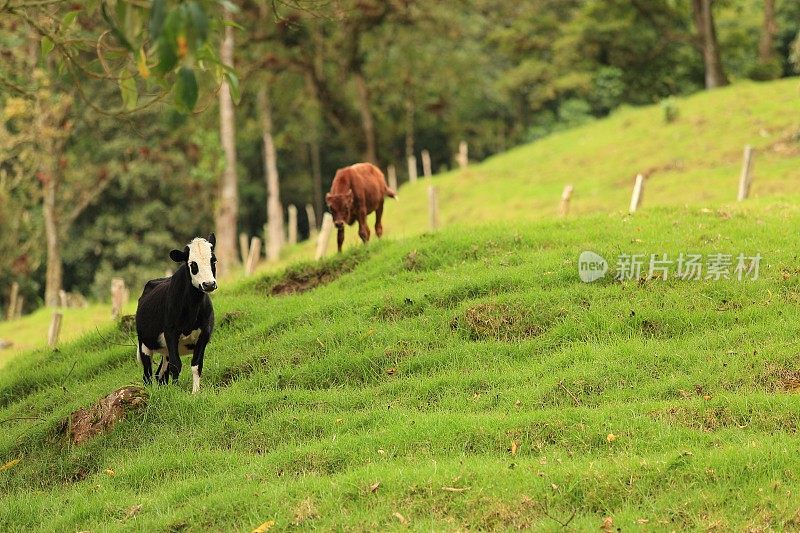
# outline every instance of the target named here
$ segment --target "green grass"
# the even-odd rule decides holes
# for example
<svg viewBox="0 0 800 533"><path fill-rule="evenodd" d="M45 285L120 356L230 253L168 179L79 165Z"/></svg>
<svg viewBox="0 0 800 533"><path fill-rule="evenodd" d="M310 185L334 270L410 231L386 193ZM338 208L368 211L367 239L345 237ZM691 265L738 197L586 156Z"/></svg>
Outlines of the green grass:
<svg viewBox="0 0 800 533"><path fill-rule="evenodd" d="M30 350L46 346L48 332L54 310L42 308L20 319L9 321L0 321L0 338L13 342L13 346L7 349L0 350L0 369L18 355ZM61 332L59 338L61 342L67 342L75 340L98 327L111 323L111 306L102 304L92 304L82 309L62 309L58 311L63 314ZM135 302L128 306L127 312L135 312Z"/></svg>
<svg viewBox="0 0 800 533"><path fill-rule="evenodd" d="M308 293L281 297L267 296L276 276L261 277L229 286L214 299L222 324L209 348L203 391L191 397L186 373L178 387L151 387L149 407L120 423L113 432L76 448L68 444L57 427L70 412L139 377L131 348L107 344L125 339L107 328L55 353L40 351L23 358L2 377L0 418L39 417L6 422L0 440L1 459L23 459L0 477L0 529L105 530L247 530L271 518L282 529L292 526L365 530L400 528L398 511L414 529L553 528L574 513L573 527L596 530L607 515L620 527L689 528L791 528L800 500L795 490L800 469L797 384L800 280L793 238L800 228L800 210L794 207L729 206L713 213L692 208L656 209L636 215L598 215L574 220L476 229L468 235L454 228L433 236L371 245L334 260L358 264L352 271ZM613 258L620 252L759 252L765 257L758 281L604 281L589 285L577 280L576 255L585 248ZM127 508L143 506L135 517L125 518Z"/></svg>
<svg viewBox="0 0 800 533"><path fill-rule="evenodd" d="M793 530L800 526L800 435L799 263L795 238L800 228L797 154L764 155L756 160L755 200L733 204L741 145L752 140L742 129L758 117L773 128L792 127L787 105L797 105L796 79L767 85L748 85L682 100L679 124L662 127L657 108L622 112L611 119L519 149L458 174L439 177L446 227L437 234L425 234L424 183L401 189L401 203L389 205L393 238L349 249L318 267L342 275L305 294L271 296L282 274L269 272L224 286L214 298L219 325L208 351L201 394L192 397L187 368L177 386L148 388L150 403L102 436L75 447L64 437L62 420L116 388L141 380L130 339L109 325L53 352L42 348L19 358L0 373L0 461L21 460L0 474L0 530L248 531L271 519L275 529L415 530L556 529L597 530L609 516L620 530ZM594 250L612 261L621 253L761 253L759 280L684 281L675 279L580 283L575 262L582 250ZM728 109L738 99L753 101L752 117L717 121L719 138L691 157L692 140L676 134L674 145L654 140L664 128L692 128L694 114ZM673 148L696 174L651 177L642 211L631 217L624 213L634 168L671 160ZM558 196L571 167L576 188L573 216L556 220ZM290 267L295 277L319 268L307 263Z"/></svg>
<svg viewBox="0 0 800 533"><path fill-rule="evenodd" d="M773 200L800 195L800 78L791 78L771 83L745 82L674 101L680 113L676 121L666 125L661 106L620 109L607 119L550 136L535 143L521 146L459 171L452 171L436 176L442 225L481 225L492 221L523 222L556 218L564 185L575 186L570 209L571 216L627 211L636 174L648 175L642 208L695 206L713 207L736 200L745 144L755 148L751 198ZM387 239L413 237L429 230L427 188L430 183L422 177L416 184L403 184L398 202L387 200L383 224ZM284 250L287 261L313 257L315 242ZM346 246L359 246L356 226L346 231ZM328 249L335 250L335 240L332 235Z"/></svg>

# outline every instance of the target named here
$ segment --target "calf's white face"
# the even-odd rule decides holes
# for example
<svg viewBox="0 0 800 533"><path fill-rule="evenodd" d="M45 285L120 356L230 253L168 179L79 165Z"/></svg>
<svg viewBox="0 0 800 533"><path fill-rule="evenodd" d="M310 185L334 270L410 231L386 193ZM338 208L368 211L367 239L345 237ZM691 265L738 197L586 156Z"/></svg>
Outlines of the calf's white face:
<svg viewBox="0 0 800 533"><path fill-rule="evenodd" d="M213 233L207 239L199 238L195 238L185 247L183 251L177 250L171 250L170 255L171 259L178 263L186 263L189 273L191 282L194 287L204 292L213 292L217 287L216 278L216 258L214 254L215 236Z"/></svg>

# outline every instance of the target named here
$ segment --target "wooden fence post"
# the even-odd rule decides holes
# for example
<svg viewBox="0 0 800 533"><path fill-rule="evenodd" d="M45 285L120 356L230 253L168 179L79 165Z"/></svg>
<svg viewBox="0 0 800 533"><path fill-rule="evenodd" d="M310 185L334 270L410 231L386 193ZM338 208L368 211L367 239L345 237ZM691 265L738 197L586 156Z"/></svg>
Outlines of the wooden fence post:
<svg viewBox="0 0 800 533"><path fill-rule="evenodd" d="M740 176L738 193L737 198L738 201L742 201L748 198L749 196L752 180L751 174L753 161L753 149L751 145L746 145L744 149L743 164L742 170Z"/></svg>
<svg viewBox="0 0 800 533"><path fill-rule="evenodd" d="M561 196L561 200L559 210L560 216L564 217L568 215L569 211L571 197L573 192L573 185L569 184L565 186Z"/></svg>
<svg viewBox="0 0 800 533"><path fill-rule="evenodd" d="M54 347L57 345L61 327L62 317L62 313L58 312L54 312L51 321L48 332L48 337L47 341L50 348Z"/></svg>
<svg viewBox="0 0 800 533"><path fill-rule="evenodd" d="M239 234L239 242L240 254L242 265L245 265L247 260L248 254L248 235L243 232Z"/></svg>
<svg viewBox="0 0 800 533"><path fill-rule="evenodd" d="M642 174L638 174L636 178L629 208L629 212L632 213L636 212L641 203L643 195L644 183L644 177Z"/></svg>
<svg viewBox="0 0 800 533"><path fill-rule="evenodd" d="M288 213L288 244L292 245L297 243L297 209L295 205L289 205L287 209Z"/></svg>
<svg viewBox="0 0 800 533"><path fill-rule="evenodd" d="M333 226L333 218L331 214L326 212L323 217L322 226L317 239L317 244L315 256L315 260L319 260L325 256L327 249L328 243Z"/></svg>
<svg viewBox="0 0 800 533"><path fill-rule="evenodd" d="M459 152L456 159L459 166L462 170L468 166L468 146L465 140L459 143Z"/></svg>
<svg viewBox="0 0 800 533"><path fill-rule="evenodd" d="M396 169L394 165L388 165L388 185L392 190L397 191L397 176Z"/></svg>
<svg viewBox="0 0 800 533"><path fill-rule="evenodd" d="M245 275L248 276L252 274L256 267L258 263L260 258L261 246L262 245L260 237L252 237L250 244L248 256L245 265Z"/></svg>
<svg viewBox="0 0 800 533"><path fill-rule="evenodd" d="M116 320L121 316L122 309L124 305L125 293L126 289L124 280L121 278L112 278L111 285L112 307L112 318Z"/></svg>
<svg viewBox="0 0 800 533"><path fill-rule="evenodd" d="M314 235L318 230L314 208L311 204L306 204L305 208L308 220L309 230L309 236Z"/></svg>
<svg viewBox="0 0 800 533"><path fill-rule="evenodd" d="M421 154L422 158L423 173L424 177L429 178L432 176L432 166L430 154L428 150L423 150Z"/></svg>
<svg viewBox="0 0 800 533"><path fill-rule="evenodd" d="M438 195L436 187L432 185L428 187L429 211L429 219L431 230L436 231L439 227L439 214Z"/></svg>
<svg viewBox="0 0 800 533"><path fill-rule="evenodd" d="M13 320L16 316L17 303L19 295L19 285L17 282L13 282L10 291L8 307L6 311L6 320Z"/></svg>
<svg viewBox="0 0 800 533"><path fill-rule="evenodd" d="M416 157L413 155L408 156L408 167L409 181L414 184L417 180L418 175L417 174L417 164Z"/></svg>

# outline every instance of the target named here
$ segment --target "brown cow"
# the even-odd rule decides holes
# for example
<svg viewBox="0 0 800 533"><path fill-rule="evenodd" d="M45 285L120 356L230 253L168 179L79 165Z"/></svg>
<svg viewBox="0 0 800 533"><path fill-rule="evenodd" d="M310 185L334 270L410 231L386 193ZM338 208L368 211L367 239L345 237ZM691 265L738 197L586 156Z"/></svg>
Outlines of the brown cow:
<svg viewBox="0 0 800 533"><path fill-rule="evenodd" d="M344 236L344 224L352 225L357 220L359 225L359 235L364 243L369 240L370 234L366 218L372 212L376 212L375 231L377 236L381 238L383 231L381 221L385 196L396 198L396 193L386 185L384 176L380 169L370 163L359 163L338 170L332 183L330 192L326 196L326 202L330 208L337 231L337 241L338 251L341 252Z"/></svg>

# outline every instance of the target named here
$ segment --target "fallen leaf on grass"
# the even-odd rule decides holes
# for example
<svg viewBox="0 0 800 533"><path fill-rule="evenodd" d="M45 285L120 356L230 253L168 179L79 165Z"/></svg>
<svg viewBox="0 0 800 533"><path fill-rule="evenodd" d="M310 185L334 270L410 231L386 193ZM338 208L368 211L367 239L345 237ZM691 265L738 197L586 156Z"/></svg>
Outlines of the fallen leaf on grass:
<svg viewBox="0 0 800 533"><path fill-rule="evenodd" d="M610 442L614 442L617 438L617 436L612 433L609 433L607 436L607 442L612 443Z"/></svg>
<svg viewBox="0 0 800 533"><path fill-rule="evenodd" d="M264 533L270 529L275 525L275 521L273 520L268 520L260 525L251 532L254 533Z"/></svg>
<svg viewBox="0 0 800 533"><path fill-rule="evenodd" d="M407 525L408 523L407 519L400 513L398 512L393 513L393 515L399 520L402 525Z"/></svg>
<svg viewBox="0 0 800 533"><path fill-rule="evenodd" d="M449 492L455 492L457 493L464 492L470 489L472 487L455 488L457 487L442 487L442 490Z"/></svg>
<svg viewBox="0 0 800 533"><path fill-rule="evenodd" d="M391 376L392 375L396 374L397 370L395 367L391 367L386 370L386 374Z"/></svg>
<svg viewBox="0 0 800 533"><path fill-rule="evenodd" d="M19 457L18 459L14 459L7 462L1 466L0 467L0 472L11 469L12 468L18 464L21 460Z"/></svg>
<svg viewBox="0 0 800 533"><path fill-rule="evenodd" d="M649 523L649 519L643 518L637 519L637 524L647 524Z"/></svg>
<svg viewBox="0 0 800 533"><path fill-rule="evenodd" d="M378 481L377 481L371 485L370 486L370 491L373 493L375 493L378 489L379 488L381 483Z"/></svg>
<svg viewBox="0 0 800 533"><path fill-rule="evenodd" d="M129 519L133 517L141 511L142 505L138 504L130 507L126 512L125 519Z"/></svg>
<svg viewBox="0 0 800 533"><path fill-rule="evenodd" d="M711 396L709 395L705 395L704 394L703 399L707 401L711 399Z"/></svg>
<svg viewBox="0 0 800 533"><path fill-rule="evenodd" d="M612 531L613 525L613 518L609 516L604 518L601 527L601 529L608 532Z"/></svg>
<svg viewBox="0 0 800 533"><path fill-rule="evenodd" d="M516 441L512 441L511 445L511 449L510 449L512 457L513 456L515 456L519 448L519 446L517 442Z"/></svg>
<svg viewBox="0 0 800 533"><path fill-rule="evenodd" d="M104 473L111 477L114 477L116 474L114 470L109 468L104 470Z"/></svg>

